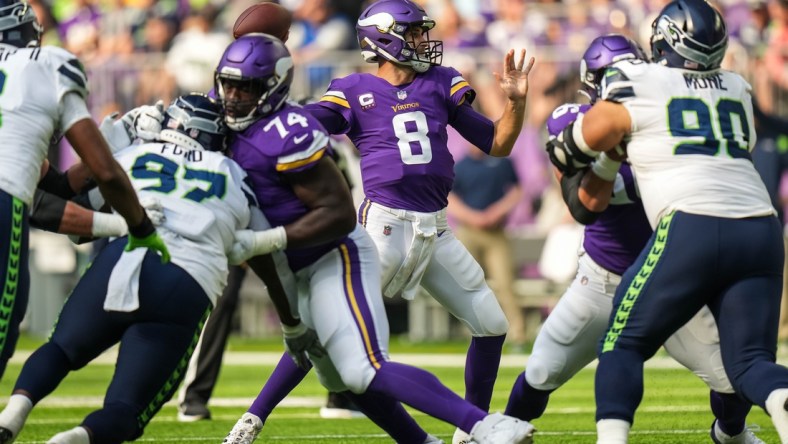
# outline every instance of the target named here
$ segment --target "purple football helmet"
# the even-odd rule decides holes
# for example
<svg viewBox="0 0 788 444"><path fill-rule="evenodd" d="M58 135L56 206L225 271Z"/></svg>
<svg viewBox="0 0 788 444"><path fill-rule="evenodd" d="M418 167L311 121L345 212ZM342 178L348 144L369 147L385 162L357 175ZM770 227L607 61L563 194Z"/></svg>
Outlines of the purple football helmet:
<svg viewBox="0 0 788 444"><path fill-rule="evenodd" d="M624 35L618 34L608 34L594 39L582 57L580 67L580 79L583 84L581 93L588 96L592 103L597 99L599 93L598 89L606 67L620 60L629 59L647 60L646 56L640 45Z"/></svg>
<svg viewBox="0 0 788 444"><path fill-rule="evenodd" d="M357 34L363 57L366 62L376 62L384 60L412 68L417 72L425 72L432 66L440 65L442 61L443 49L443 42L439 40L430 40L428 31L435 27L435 21L428 17L424 9L409 0L380 0L369 6L360 16L356 25ZM413 27L421 28L425 39L417 44L408 36L408 31Z"/></svg>
<svg viewBox="0 0 788 444"><path fill-rule="evenodd" d="M242 131L259 119L276 111L283 105L288 97L293 78L293 64L291 56L284 44L276 38L266 34L254 33L242 36L229 45L221 58L215 73L215 90L223 109L227 126L236 131Z"/></svg>
<svg viewBox="0 0 788 444"><path fill-rule="evenodd" d="M592 106L588 104L567 103L556 108L549 117L546 123L549 137L551 139L556 137L571 123L577 119L578 115L587 112Z"/></svg>

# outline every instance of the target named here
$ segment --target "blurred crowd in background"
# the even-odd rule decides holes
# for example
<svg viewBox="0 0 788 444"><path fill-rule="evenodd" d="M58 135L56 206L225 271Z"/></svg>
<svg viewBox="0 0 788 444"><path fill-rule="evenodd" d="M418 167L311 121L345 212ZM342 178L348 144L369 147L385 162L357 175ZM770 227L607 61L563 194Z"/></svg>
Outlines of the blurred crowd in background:
<svg viewBox="0 0 788 444"><path fill-rule="evenodd" d="M444 64L458 68L478 91L477 107L491 118L498 118L503 101L491 73L500 69L502 54L510 48L525 48L539 60L533 72L526 125L513 156L524 193L521 205L510 215L510 228L537 224L547 230L563 213L547 207L542 221L538 215L553 179L543 149L543 127L548 114L560 103L582 100L577 94L579 60L591 39L609 32L623 33L637 39L647 51L652 19L667 0L418 0L438 23L430 38L444 40ZM181 93L211 90L214 67L231 38L232 25L239 14L255 0L31 0L45 29L44 43L61 45L77 55L87 67L91 83L90 105L97 120L113 111L122 111L163 99L165 103ZM758 106L766 113L788 118L788 0L726 0L715 2L724 12L731 39L726 67L744 75L753 84ZM356 0L281 0L281 4L294 13L288 46L296 59L297 72L293 99L319 97L331 79L354 71L374 68L360 59L353 23L366 3ZM469 151L460 137L453 137L452 149L457 159ZM71 160L67 149L63 149L60 164L64 168Z"/></svg>
<svg viewBox="0 0 788 444"><path fill-rule="evenodd" d="M653 18L667 0L417 0L437 23L429 38L444 40L444 64L459 69L478 93L475 107L494 120L500 115L504 100L491 73L501 70L502 55L510 48L526 48L538 61L531 75L526 123L512 157L522 190L521 203L512 211L506 224L513 236L521 230L547 235L554 227L570 222L544 151L544 122L555 107L563 103L583 101L579 94L579 60L591 39L609 32L623 33L635 39L649 52L648 38ZM195 91L207 92L213 85L213 70L223 51L232 38L231 27L240 13L257 0L29 0L45 29L44 44L63 46L81 58L89 73L91 93L89 102L96 121L116 110L121 112L162 99L165 103L180 94ZM758 143L769 153L763 162L772 183L768 184L779 209L788 203L788 180L781 180L788 158L788 138L778 126L788 117L788 0L711 0L724 13L730 37L726 68L742 74L753 86L755 102L763 120L757 124L764 140ZM288 45L294 57L297 71L291 98L307 100L321 96L331 79L356 71L375 69L361 60L354 28L356 18L367 3L359 0L280 0L294 14ZM74 156L63 141L50 159L62 168L68 167ZM450 133L450 147L457 161L471 149L460 136ZM522 268L521 275L539 274L538 270Z"/></svg>

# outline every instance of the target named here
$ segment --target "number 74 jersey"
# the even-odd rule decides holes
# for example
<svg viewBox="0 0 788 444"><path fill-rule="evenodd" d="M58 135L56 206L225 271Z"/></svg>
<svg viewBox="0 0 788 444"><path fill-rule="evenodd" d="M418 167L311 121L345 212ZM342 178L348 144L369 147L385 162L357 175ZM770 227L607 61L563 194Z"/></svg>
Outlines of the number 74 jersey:
<svg viewBox="0 0 788 444"><path fill-rule="evenodd" d="M307 105L307 110L317 107L327 108L341 116L342 124L338 129L323 121L330 133L346 133L358 149L361 157L361 172L366 196L374 202L393 208L425 212L437 211L447 206L447 197L452 185L454 160L447 147L447 127L452 121L457 108L466 100L472 100L475 94L466 80L453 68L438 66L416 76L410 84L394 86L383 79L368 73L357 73L332 81L319 103Z"/></svg>
<svg viewBox="0 0 788 444"><path fill-rule="evenodd" d="M751 160L750 153L756 141L750 86L740 75L723 70L700 73L635 60L618 62L607 70L602 82L602 99L623 104L632 118L631 137L627 144L627 151L650 223L654 228L662 216L676 210L688 213L730 218L742 218L775 214L766 189Z"/></svg>

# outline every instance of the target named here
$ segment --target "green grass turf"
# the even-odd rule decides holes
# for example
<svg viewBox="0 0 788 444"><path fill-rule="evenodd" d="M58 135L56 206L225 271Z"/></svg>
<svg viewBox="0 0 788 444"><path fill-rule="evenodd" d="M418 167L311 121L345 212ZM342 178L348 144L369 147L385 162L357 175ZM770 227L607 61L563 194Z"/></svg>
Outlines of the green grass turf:
<svg viewBox="0 0 788 444"><path fill-rule="evenodd" d="M699 380L685 370L664 370L646 369L646 394L637 416L630 442L634 444L709 443L708 430L713 418L708 408L708 390ZM194 423L177 423L174 403L167 404L148 427L140 442L157 443L219 443L245 409L272 370L272 366L240 365L227 365L223 370L214 395L213 420ZM391 441L367 419L339 420L326 420L319 418L317 404L325 398L325 391L311 374L294 392L289 400L305 400L313 405L297 407L278 407L269 419L258 442L293 443L385 443ZM111 375L114 366L94 364L70 375L58 389L33 412L17 443L43 443L54 434L77 425L85 415L97 407ZM595 443L593 387L593 370L585 370L555 393L545 415L534 422L538 429L536 443ZM503 411L512 382L521 369L501 368L492 403L492 410ZM759 436L767 443L780 442L770 420L759 408L754 408L747 423L760 425ZM463 392L463 370L459 368L434 367L429 369L458 394ZM450 442L454 427L413 411L415 418L426 430ZM0 384L0 393L9 393L21 368L19 364L12 364ZM427 345L428 352L463 350L463 344ZM412 352L410 345L398 345L393 349L400 353ZM232 349L238 350L239 339L233 339ZM272 352L278 342L271 341ZM268 347L258 342L259 349Z"/></svg>

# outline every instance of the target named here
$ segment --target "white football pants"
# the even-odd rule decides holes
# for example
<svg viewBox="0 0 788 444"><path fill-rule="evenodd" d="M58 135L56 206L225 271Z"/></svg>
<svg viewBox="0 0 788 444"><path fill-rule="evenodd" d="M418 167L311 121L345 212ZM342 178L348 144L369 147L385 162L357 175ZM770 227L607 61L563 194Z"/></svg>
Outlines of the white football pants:
<svg viewBox="0 0 788 444"><path fill-rule="evenodd" d="M596 358L600 340L607 330L612 308L612 300L621 277L604 269L594 262L585 252L581 252L576 277L548 317L537 336L532 353L527 362L526 380L532 387L542 390L552 390L558 388ZM675 332L664 345L667 352L677 361L689 369L699 377L713 390L723 393L734 393L722 364L716 323L710 310L705 306L684 326Z"/></svg>

